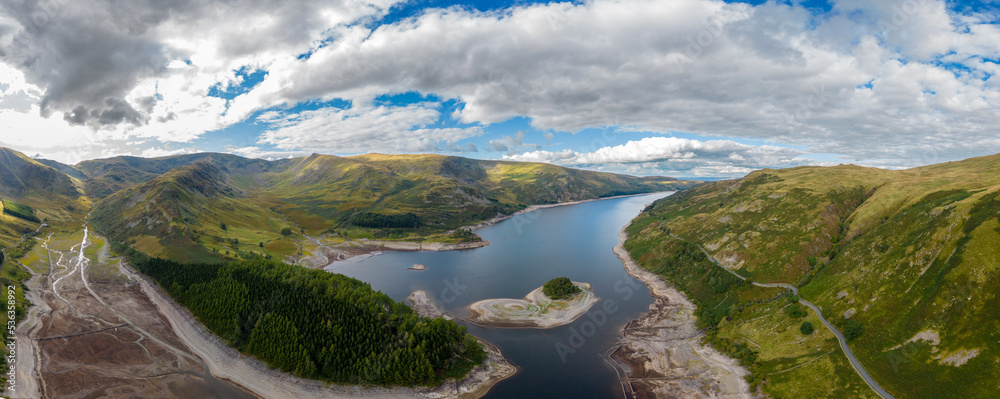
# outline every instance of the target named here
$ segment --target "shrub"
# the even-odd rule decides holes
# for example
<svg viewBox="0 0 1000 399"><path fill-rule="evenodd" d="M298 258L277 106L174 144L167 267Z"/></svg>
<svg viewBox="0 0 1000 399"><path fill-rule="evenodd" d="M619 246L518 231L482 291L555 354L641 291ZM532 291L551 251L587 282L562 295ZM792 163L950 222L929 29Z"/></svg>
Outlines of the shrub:
<svg viewBox="0 0 1000 399"><path fill-rule="evenodd" d="M453 231L450 237L460 239L461 242L469 242L478 241L479 237L474 234L468 229L464 229L460 228Z"/></svg>
<svg viewBox="0 0 1000 399"><path fill-rule="evenodd" d="M847 320L844 324L843 333L844 337L849 341L853 340L857 338L862 335L864 329L857 321L853 320Z"/></svg>
<svg viewBox="0 0 1000 399"><path fill-rule="evenodd" d="M800 328L800 332L804 335L810 335L813 331L814 333L814 328L811 322L806 321L801 324Z"/></svg>
<svg viewBox="0 0 1000 399"><path fill-rule="evenodd" d="M800 306L796 304L792 304L785 307L785 311L788 316L794 318L801 318L806 316L807 312Z"/></svg>

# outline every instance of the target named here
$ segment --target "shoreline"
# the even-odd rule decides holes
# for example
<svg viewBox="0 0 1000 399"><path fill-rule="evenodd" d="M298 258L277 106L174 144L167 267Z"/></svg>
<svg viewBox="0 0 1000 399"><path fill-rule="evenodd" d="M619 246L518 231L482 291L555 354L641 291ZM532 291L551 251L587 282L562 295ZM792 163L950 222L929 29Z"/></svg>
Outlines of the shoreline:
<svg viewBox="0 0 1000 399"><path fill-rule="evenodd" d="M621 327L621 337L618 343L608 351L613 368L624 371L626 375L620 376L623 392L631 392L631 397L665 397L676 398L713 397L750 399L749 385L742 377L748 373L735 360L714 349L701 343L702 334L696 327L695 307L686 296L655 274L644 269L633 260L624 246L627 236L626 229L631 223L631 219L619 232L619 242L613 249L629 275L646 285L655 301L648 312Z"/></svg>
<svg viewBox="0 0 1000 399"><path fill-rule="evenodd" d="M495 356L488 356L488 362L478 366L462 380L449 380L436 387L370 387L355 385L341 385L302 378L270 368L267 364L251 356L239 352L205 327L186 309L174 301L155 282L122 262L118 264L124 274L140 284L142 291L154 304L159 312L166 317L177 337L201 359L212 375L221 380L226 380L262 398L290 398L305 399L369 397L374 398L477 398L485 394L483 384L495 384L494 375L498 363Z"/></svg>
<svg viewBox="0 0 1000 399"><path fill-rule="evenodd" d="M320 264L309 262L301 264L307 257L303 257L292 262L285 263L298 264L305 267L322 269L333 272L337 265L361 257L365 258L379 255L385 251L409 251L413 252L426 251L442 251L472 249L488 246L490 242L480 237L480 241L450 244L450 243L376 240L361 239L328 246L323 244L317 245L337 252L336 256L331 258L332 254L323 254L326 263ZM493 225L498 223L536 210L603 200L631 197L669 192L676 192L676 190L663 191L613 196L548 204L531 205L523 209L507 215L497 216L476 224L459 227L459 229L466 229L473 231ZM314 237L306 237L315 241Z"/></svg>
<svg viewBox="0 0 1000 399"><path fill-rule="evenodd" d="M468 321L473 324L491 328L525 328L546 329L564 325L571 323L583 315L595 304L600 300L593 293L592 287L589 283L572 282L582 291L578 297L567 301L561 301L553 300L542 293L543 287L539 287L533 290L522 299L500 298L480 300L468 306L471 316ZM551 305L563 307L563 309L550 309Z"/></svg>
<svg viewBox="0 0 1000 399"><path fill-rule="evenodd" d="M623 198L654 194L668 192L675 192L678 190L669 190L665 191L643 193L622 195L596 198L548 204L529 205L524 209L515 212L509 215L498 216L476 224L467 226L460 227L471 231L490 226L511 218L540 209L544 209L549 208L568 205L574 205L583 203L610 199Z"/></svg>
<svg viewBox="0 0 1000 399"><path fill-rule="evenodd" d="M477 341L482 345L487 353L487 360L473 369L466 378L460 382L467 386L465 392L460 394L459 398L478 398L484 396L496 384L518 373L520 369L505 358L498 347L476 336ZM421 316L435 318L441 317L447 320L453 320L450 316L444 313L426 291L420 290L415 290L408 296L407 300L412 308Z"/></svg>

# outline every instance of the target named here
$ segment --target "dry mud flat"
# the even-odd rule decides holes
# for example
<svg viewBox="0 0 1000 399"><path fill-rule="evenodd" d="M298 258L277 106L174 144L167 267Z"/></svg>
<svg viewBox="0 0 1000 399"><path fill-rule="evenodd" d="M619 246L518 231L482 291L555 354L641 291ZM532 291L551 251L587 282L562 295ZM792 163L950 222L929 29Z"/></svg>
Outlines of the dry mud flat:
<svg viewBox="0 0 1000 399"><path fill-rule="evenodd" d="M619 234L620 242L614 251L622 261L628 273L648 286L655 299L649 313L623 327L622 338L610 357L625 371L622 387L636 398L751 398L749 386L742 377L748 373L738 365L736 361L711 348L701 344L701 334L696 328L693 304L681 293L668 285L659 277L635 264L623 246L626 236L623 228Z"/></svg>
<svg viewBox="0 0 1000 399"><path fill-rule="evenodd" d="M375 398L478 398L495 383L513 374L517 370L504 360L497 349L487 345L489 359L460 381L449 381L436 388L371 388L335 385L299 378L271 369L258 360L239 353L205 328L152 281L110 256L106 247L92 248L93 235L81 241L81 235L61 234L43 244L49 251L52 266L49 273L36 274L28 283L28 294L34 305L18 326L17 391L6 392L9 398L243 398L294 399L364 397ZM48 264L31 265L33 269L43 270ZM81 245L90 255L83 259Z"/></svg>
<svg viewBox="0 0 1000 399"><path fill-rule="evenodd" d="M90 255L90 259L81 257L81 246L90 247L90 237L83 239L58 236L41 245L48 249L52 268L45 274L35 276L27 282L28 294L34 305L18 327L18 359L17 390L7 394L15 398L89 398L216 397L221 398L254 397L247 392L209 376L200 359L174 335L168 321L142 293L139 287L119 275L109 278L95 279L91 272L94 266L111 268L105 251Z"/></svg>

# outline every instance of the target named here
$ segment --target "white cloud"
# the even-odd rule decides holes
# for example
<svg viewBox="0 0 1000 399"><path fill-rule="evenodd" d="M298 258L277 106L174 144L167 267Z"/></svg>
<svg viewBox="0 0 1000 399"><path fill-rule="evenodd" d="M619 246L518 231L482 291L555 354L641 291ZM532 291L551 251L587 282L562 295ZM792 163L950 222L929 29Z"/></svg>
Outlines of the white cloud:
<svg viewBox="0 0 1000 399"><path fill-rule="evenodd" d="M421 152L436 151L457 141L482 134L481 128L428 128L440 118L440 113L436 108L437 104L423 103L399 107L377 106L358 104L346 109L326 108L282 116L276 113L262 114L263 120L275 127L261 135L260 143L273 145L282 150L304 150L333 153L394 152Z"/></svg>
<svg viewBox="0 0 1000 399"><path fill-rule="evenodd" d="M616 126L643 132L684 132L707 136L756 138L887 165L913 165L928 159L948 160L1000 151L994 127L1000 125L1000 85L997 80L1000 34L996 13L957 13L951 4L937 0L836 0L831 13L816 16L800 6L768 2L755 6L711 0L605 0L521 5L494 12L476 12L458 8L427 10L417 17L370 28L397 0L290 0L154 1L83 0L0 3L0 125L13 129L0 134L0 142L69 159L123 151L138 153L159 144L128 145L133 138L155 143L189 143L209 132L243 121L262 110L294 106L300 102L343 98L356 105L348 110L328 108L288 115L278 111L257 118L277 123L258 142L277 146L276 150L241 144L234 150L268 157L293 152L438 151L467 152L481 149L455 143L482 133L482 128L433 128L441 116L437 107L422 105L376 107L369 105L376 96L414 91L460 102L452 117L463 123L485 125L524 115L538 129L569 133L590 127ZM230 87L243 81L234 69L267 70L265 81L231 101L207 96L212 86ZM711 160L721 173L736 173L754 162L754 154L739 152ZM480 144L483 150L523 151L528 145L511 136ZM613 158L610 153L561 154L536 151L538 157ZM45 133L56 139L21 138L25 131ZM620 164L633 168L662 161L634 161ZM707 159L704 148L690 151L698 161Z"/></svg>
<svg viewBox="0 0 1000 399"><path fill-rule="evenodd" d="M791 148L766 145L755 146L728 140L717 140L703 141L672 137L648 137L640 140L633 140L621 145L601 147L591 152L580 153L572 150L552 151L534 151L504 156L504 159L519 161L553 163L562 165L596 167L603 170L647 175L661 173L682 176L726 176L743 175L754 169L766 167L783 167L821 164L816 161L799 157L805 153Z"/></svg>
<svg viewBox="0 0 1000 399"><path fill-rule="evenodd" d="M506 135L498 139L490 140L488 147L489 151L502 152L514 151L525 145L524 140L525 135L523 131L518 131L513 135ZM531 144L527 144L530 146L535 146Z"/></svg>
<svg viewBox="0 0 1000 399"><path fill-rule="evenodd" d="M141 157L147 157L151 158L178 155L198 153L202 152L195 148L183 148L173 149L158 147L154 147L143 150L140 154Z"/></svg>
<svg viewBox="0 0 1000 399"><path fill-rule="evenodd" d="M982 59L998 52L996 26L980 17L950 15L942 1L904 0L916 4L888 28L879 22L893 22L894 1L875 4L840 2L836 9L843 13L815 17L804 8L769 2L756 6L707 0L649 1L645 0L595 1L580 4L562 3L515 7L503 13L479 13L453 9L431 11L418 18L380 27L373 32L358 26L346 32L333 44L315 52L309 60L292 62L271 73L263 85L233 102L232 115L247 115L255 109L317 98L367 98L383 93L415 90L461 100L464 106L453 115L463 122L494 123L515 116L529 116L535 128L573 131L588 127L628 125L643 131L680 131L705 135L758 138L806 146L812 151L847 154L859 158L906 158L913 145L939 145L957 141L972 143L973 154L1000 149L986 146L990 127L1000 124L1000 94L995 80L982 80L983 74L997 69ZM951 53L960 54L971 72L959 74L936 61ZM956 151L951 158L970 154Z"/></svg>
<svg viewBox="0 0 1000 399"><path fill-rule="evenodd" d="M247 146L243 147L227 146L224 152L249 158L255 158L269 160L306 156L310 154L305 151L274 151L263 149L257 146Z"/></svg>
<svg viewBox="0 0 1000 399"><path fill-rule="evenodd" d="M187 141L205 132L225 125L220 118L226 110L226 101L206 97L209 89L218 83L225 87L241 80L232 71L245 66L263 68L313 50L338 27L367 20L384 13L396 0L294 0L278 2L261 0L173 1L138 0L123 3L111 0L6 2L0 4L3 17L0 21L0 50L5 64L18 66L29 82L43 88L38 106L43 115L62 114L68 123L85 125L95 129L117 129L118 125L151 126L129 132L142 136Z"/></svg>

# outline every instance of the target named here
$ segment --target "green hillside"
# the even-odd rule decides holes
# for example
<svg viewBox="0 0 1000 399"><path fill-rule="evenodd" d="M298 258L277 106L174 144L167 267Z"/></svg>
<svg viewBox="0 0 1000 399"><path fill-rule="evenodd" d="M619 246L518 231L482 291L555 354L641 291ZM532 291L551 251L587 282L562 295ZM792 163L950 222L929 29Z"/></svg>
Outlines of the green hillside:
<svg viewBox="0 0 1000 399"><path fill-rule="evenodd" d="M80 219L84 217L91 203L83 194L83 183L53 167L35 160L19 152L0 147L0 216L0 249L20 243L23 234L35 231L41 222L60 227L74 224L79 227Z"/></svg>
<svg viewBox="0 0 1000 399"><path fill-rule="evenodd" d="M342 157L315 154L308 157L270 162L217 154L207 154L180 158L143 159L119 158L86 162L77 167L91 176L87 187L102 191L114 185L94 182L112 180L108 176L121 176L121 181L137 183L107 196L95 205L92 219L97 227L117 240L126 241L145 253L186 262L210 262L223 258L250 257L257 255L282 257L298 250L289 234L332 235L345 239L460 240L445 234L452 229L523 209L530 205L678 189L694 184L665 177L645 178L569 169L546 164L487 161L436 155L369 155ZM383 221L405 219L411 222L397 225ZM162 169L187 162L166 172L156 175Z"/></svg>
<svg viewBox="0 0 1000 399"><path fill-rule="evenodd" d="M270 163L266 161L244 158L232 155L213 153L198 153L193 154L153 158L145 158L126 156L84 161L72 167L86 176L85 182L87 195L96 199L103 198L122 189L128 188L150 180L176 168L190 165L199 162L207 162L225 167L246 169L252 171L267 167Z"/></svg>
<svg viewBox="0 0 1000 399"><path fill-rule="evenodd" d="M800 295L823 309L824 316L843 330L856 322L864 332L849 345L876 381L898 398L991 397L1000 387L1000 253L1000 154L902 171L891 171L853 166L811 167L757 171L740 180L708 183L655 202L630 225L627 247L643 266L660 273L695 299L707 324L714 327L708 338L725 351L742 344L756 353L753 367L766 392L775 398L874 395L855 374L827 330L821 327L808 337L799 332L801 321L780 310L795 305L773 300L774 290L728 283L718 276L688 272L698 261L683 258L688 242L706 249L717 261L758 282L783 282L801 286Z"/></svg>

